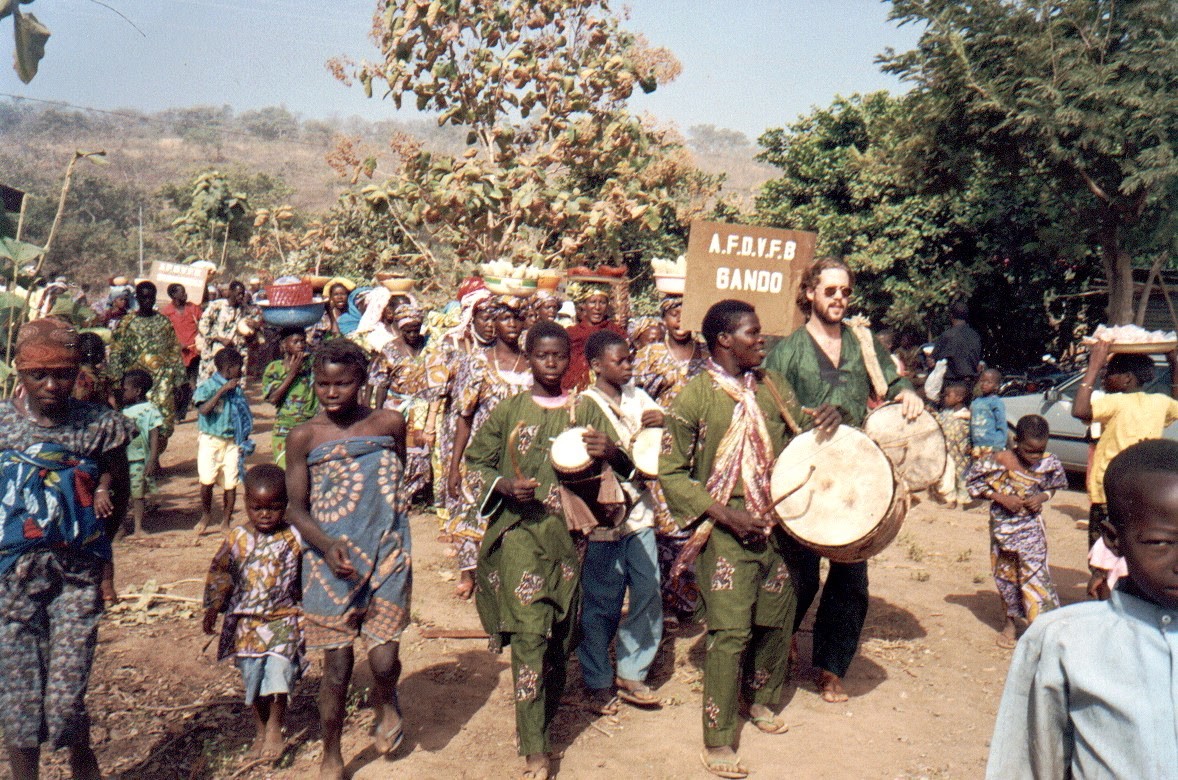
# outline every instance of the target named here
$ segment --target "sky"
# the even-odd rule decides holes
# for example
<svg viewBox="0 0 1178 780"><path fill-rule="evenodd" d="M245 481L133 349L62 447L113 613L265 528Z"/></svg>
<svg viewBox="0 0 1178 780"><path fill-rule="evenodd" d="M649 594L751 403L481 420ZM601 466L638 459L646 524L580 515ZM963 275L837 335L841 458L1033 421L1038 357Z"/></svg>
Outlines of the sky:
<svg viewBox="0 0 1178 780"><path fill-rule="evenodd" d="M21 83L10 66L11 21L0 22L0 93L104 109L134 108L145 111L195 105L230 105L237 111L280 104L304 118L363 117L371 120L416 117L410 108L397 113L390 100L366 99L358 86L347 87L330 76L324 63L334 56L375 59L378 53L368 36L375 0L104 0L131 22L93 0L37 0L21 8L36 15L53 33L38 75L28 86ZM873 59L888 46L901 51L913 47L921 31L887 22L888 3L877 0L630 0L628 28L645 35L652 44L669 48L683 64L679 79L631 102L631 108L676 124L682 131L700 123L738 130L755 140L765 129L787 125L815 107L827 106L836 95L904 87L895 78L881 73Z"/></svg>

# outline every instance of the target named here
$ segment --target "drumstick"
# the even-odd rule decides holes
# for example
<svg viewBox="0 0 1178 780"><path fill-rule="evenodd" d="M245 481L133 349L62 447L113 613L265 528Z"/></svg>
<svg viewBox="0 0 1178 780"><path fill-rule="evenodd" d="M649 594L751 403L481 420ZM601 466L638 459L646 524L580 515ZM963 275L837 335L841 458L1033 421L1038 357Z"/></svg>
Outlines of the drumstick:
<svg viewBox="0 0 1178 780"><path fill-rule="evenodd" d="M509 435L507 442L511 464L515 475L517 479L523 480L524 476L519 463L518 442L520 434L525 425L524 421L519 421Z"/></svg>
<svg viewBox="0 0 1178 780"><path fill-rule="evenodd" d="M789 428L792 435L795 436L802 432L800 426L786 407L783 398L774 383L766 376L764 376L764 384L772 396L779 413Z"/></svg>
<svg viewBox="0 0 1178 780"><path fill-rule="evenodd" d="M806 475L798 485L787 491L782 495L773 501L769 508L773 511L783 501L793 495L803 487L804 487L817 468L813 465L811 465Z"/></svg>

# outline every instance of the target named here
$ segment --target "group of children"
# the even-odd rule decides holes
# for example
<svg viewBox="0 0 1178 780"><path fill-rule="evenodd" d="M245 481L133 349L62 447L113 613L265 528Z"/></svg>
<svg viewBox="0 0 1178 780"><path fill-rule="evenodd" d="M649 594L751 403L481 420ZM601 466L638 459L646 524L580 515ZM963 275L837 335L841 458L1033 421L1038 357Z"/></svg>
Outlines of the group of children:
<svg viewBox="0 0 1178 780"><path fill-rule="evenodd" d="M976 398L969 384L959 381L949 381L941 390L936 415L944 432L949 456L943 477L936 489L937 496L951 507L968 505L971 499L967 484L967 473L973 460L1006 449L1007 443L1007 427L1004 403L998 393L1003 376L995 369L986 369L981 374L976 386Z"/></svg>

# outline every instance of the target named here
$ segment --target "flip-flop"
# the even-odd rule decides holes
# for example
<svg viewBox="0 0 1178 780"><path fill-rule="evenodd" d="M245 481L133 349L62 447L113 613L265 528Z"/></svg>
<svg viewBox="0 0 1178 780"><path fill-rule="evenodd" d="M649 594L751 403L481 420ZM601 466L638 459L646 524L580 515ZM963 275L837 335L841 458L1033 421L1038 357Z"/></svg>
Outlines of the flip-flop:
<svg viewBox="0 0 1178 780"><path fill-rule="evenodd" d="M655 695L653 690L646 685L640 683L636 688L627 688L623 680L617 680L617 697L623 701L638 707L651 708L658 708L662 706L661 699Z"/></svg>
<svg viewBox="0 0 1178 780"><path fill-rule="evenodd" d="M597 690L589 689L583 708L595 714L600 715L612 716L618 714L618 705L619 697L613 694L607 689L601 689Z"/></svg>
<svg viewBox="0 0 1178 780"><path fill-rule="evenodd" d="M755 716L749 715L749 722L764 733L774 735L784 734L788 732L789 728L788 724L782 720L774 716Z"/></svg>
<svg viewBox="0 0 1178 780"><path fill-rule="evenodd" d="M720 760L712 760L705 747L700 754L700 759L705 769L713 775L731 780L742 780L749 775L748 769L741 764L739 758Z"/></svg>

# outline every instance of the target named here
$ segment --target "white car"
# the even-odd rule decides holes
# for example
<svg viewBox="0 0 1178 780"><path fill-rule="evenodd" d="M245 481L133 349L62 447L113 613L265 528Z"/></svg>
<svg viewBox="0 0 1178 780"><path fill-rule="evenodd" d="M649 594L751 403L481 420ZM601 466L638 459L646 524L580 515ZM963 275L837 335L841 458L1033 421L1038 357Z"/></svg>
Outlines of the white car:
<svg viewBox="0 0 1178 780"><path fill-rule="evenodd" d="M1025 415L1036 414L1043 416L1048 421L1050 428L1048 451L1058 456L1067 470L1082 473L1087 469L1089 444L1094 440L1089 436L1088 425L1072 416L1072 404L1083 377L1083 372L1076 375L1043 393L1003 397L1008 425L1012 432L1018 419ZM1144 388L1147 392L1170 393L1170 369L1162 356L1155 356L1155 378ZM1178 422L1164 429L1164 438L1178 441Z"/></svg>

